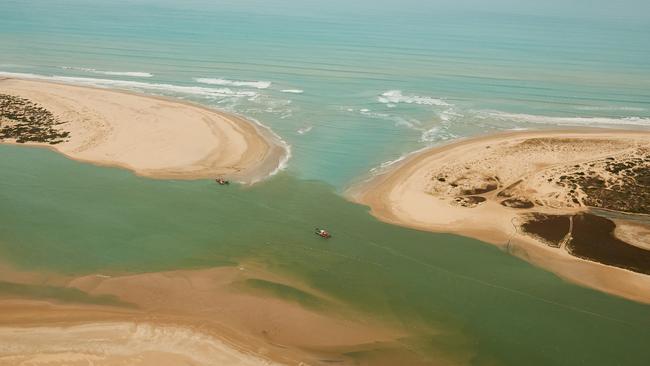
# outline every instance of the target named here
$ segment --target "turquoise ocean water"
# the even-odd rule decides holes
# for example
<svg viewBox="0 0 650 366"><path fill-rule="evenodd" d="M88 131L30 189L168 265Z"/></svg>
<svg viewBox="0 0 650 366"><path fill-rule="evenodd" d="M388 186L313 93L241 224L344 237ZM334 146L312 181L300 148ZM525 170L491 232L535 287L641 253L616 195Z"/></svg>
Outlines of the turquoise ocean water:
<svg viewBox="0 0 650 366"><path fill-rule="evenodd" d="M271 1L89 1L3 0L0 4L0 71L72 78L67 81L132 89L184 98L243 114L270 126L292 146L293 156L288 169L302 178L323 180L340 188L372 168L418 148L492 130L565 126L650 127L650 22L640 8L636 17L616 17L617 10L596 16L580 15L606 2L591 2L564 16L545 11L535 15L532 2L495 1L493 6L465 1L406 1L396 4L387 1L327 2L281 0ZM552 1L560 10L568 6Z"/></svg>
<svg viewBox="0 0 650 366"><path fill-rule="evenodd" d="M217 266L253 261L279 273L295 277L352 308L409 332L397 345L432 363L441 355L473 365L650 365L650 307L573 285L489 245L459 236L419 232L377 222L363 207L345 201L339 193L356 178L411 151L460 137L507 129L591 126L650 129L650 24L643 12L577 1L564 13L546 5L501 0L496 8L481 2L366 1L321 3L313 1L88 1L2 0L0 4L0 75L40 76L80 84L120 88L176 97L235 112L268 125L291 146L292 157L285 171L255 187L221 189L206 181L185 182L150 180L133 176L130 172L76 163L47 150L0 145L0 258L22 268L74 274L139 272ZM70 290L5 283L0 278L0 294L18 294L75 301L94 301ZM325 246L310 230L322 224L333 230L336 237ZM350 356L361 360L373 358L373 349Z"/></svg>

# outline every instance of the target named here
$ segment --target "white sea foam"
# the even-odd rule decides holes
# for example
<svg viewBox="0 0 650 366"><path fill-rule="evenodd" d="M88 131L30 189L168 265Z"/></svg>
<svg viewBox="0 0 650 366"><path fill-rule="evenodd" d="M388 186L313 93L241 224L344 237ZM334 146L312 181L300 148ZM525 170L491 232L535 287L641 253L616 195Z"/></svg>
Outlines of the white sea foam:
<svg viewBox="0 0 650 366"><path fill-rule="evenodd" d="M122 76L139 77L148 78L153 77L153 74L146 72L127 72L107 71L97 71L97 73L107 75L118 76Z"/></svg>
<svg viewBox="0 0 650 366"><path fill-rule="evenodd" d="M2 63L1 65L0 63L0 67L17 68L30 68L31 66L26 65L22 65L6 63Z"/></svg>
<svg viewBox="0 0 650 366"><path fill-rule="evenodd" d="M384 171L388 168L404 160L409 155L403 155L396 159L383 162L377 167L370 169L370 173L376 174L380 173Z"/></svg>
<svg viewBox="0 0 650 366"><path fill-rule="evenodd" d="M286 169L292 156L292 146L285 140L268 126L263 124L259 121L254 118L248 117L244 117L248 120L251 121L270 135L271 135L284 151L283 155L279 161L277 166L267 175L254 180L248 183L250 184L254 184L273 176Z"/></svg>
<svg viewBox="0 0 650 366"><path fill-rule="evenodd" d="M62 68L64 69L81 71L93 73L106 75L113 76L123 76L134 77L149 78L155 76L151 73L145 72L137 72L115 71L107 71L99 70L92 68L75 67L71 67L63 66Z"/></svg>
<svg viewBox="0 0 650 366"><path fill-rule="evenodd" d="M648 111L646 110L648 109L639 107L617 106L577 106L574 108L578 110L589 111L630 111L639 112Z"/></svg>
<svg viewBox="0 0 650 366"><path fill-rule="evenodd" d="M299 94L305 93L304 92L304 90L298 89L284 89L280 91L284 93Z"/></svg>
<svg viewBox="0 0 650 366"><path fill-rule="evenodd" d="M400 103L413 104L423 105L442 106L451 106L450 104L441 99L426 96L410 95L405 95L399 90L391 90L385 92L378 97L378 102L389 105L395 105Z"/></svg>
<svg viewBox="0 0 650 366"><path fill-rule="evenodd" d="M397 126L401 126L420 132L420 142L424 142L428 143L449 140L458 137L456 134L449 132L449 127L454 118L465 116L454 111L453 109L449 108L439 113L440 121L441 122L431 127L424 125L423 122L413 118L409 119L396 115L386 113L376 112L364 108L359 110L360 114L370 118L384 120L393 122Z"/></svg>
<svg viewBox="0 0 650 366"><path fill-rule="evenodd" d="M36 74L4 72L0 71L0 76L28 79L56 81L79 85L101 87L111 87L131 89L137 89L170 93L178 93L198 96L213 97L231 97L227 100L244 97L250 98L254 98L258 96L257 92L249 91L234 91L228 88L215 88L199 87L181 86L169 84L162 84L120 80L58 76L45 76ZM246 119L252 121L274 138L285 151L285 153L274 170L269 173L266 177L261 177L258 181L274 175L283 170L288 166L288 162L292 156L291 147L288 143L267 126L252 118L246 116Z"/></svg>
<svg viewBox="0 0 650 366"><path fill-rule="evenodd" d="M362 108L364 109L359 109L359 113L364 116L375 119L390 121L394 122L396 126L402 126L419 131L423 131L420 120L414 119L407 119L403 117L385 113L378 112L374 112L366 108Z"/></svg>
<svg viewBox="0 0 650 366"><path fill-rule="evenodd" d="M406 159L416 154L429 148L429 145L416 150L406 153L395 159L383 162L378 166L369 170L371 176L368 180L372 179L373 176L380 175L396 164L400 163Z"/></svg>
<svg viewBox="0 0 650 366"><path fill-rule="evenodd" d="M424 131L421 135L421 141L426 142L435 141L440 132L440 128L439 126L435 126L428 130Z"/></svg>
<svg viewBox="0 0 650 366"><path fill-rule="evenodd" d="M270 87L272 83L268 81L245 81L231 80L219 78L195 78L194 80L199 83L213 85L225 86L242 87L250 87L258 89L266 89Z"/></svg>
<svg viewBox="0 0 650 366"><path fill-rule="evenodd" d="M449 108L437 114L442 122L450 122L454 120L455 119L464 117L464 114L458 112L453 108Z"/></svg>
<svg viewBox="0 0 650 366"><path fill-rule="evenodd" d="M425 142L427 143L445 141L451 140L460 137L460 136L453 133L449 132L447 126L435 126L421 133L420 142Z"/></svg>
<svg viewBox="0 0 650 366"><path fill-rule="evenodd" d="M478 118L490 118L507 121L511 121L527 123L559 125L584 125L588 126L599 125L623 125L650 126L650 118L640 117L623 117L619 118L597 117L559 117L523 114L507 113L495 111L488 111L482 113Z"/></svg>
<svg viewBox="0 0 650 366"><path fill-rule="evenodd" d="M296 132L301 135L303 135L311 131L313 127L314 126L308 126L300 128L296 131Z"/></svg>
<svg viewBox="0 0 650 366"><path fill-rule="evenodd" d="M12 77L30 79L36 79L56 81L89 86L122 88L131 89L138 89L161 92L186 94L191 95L210 97L254 97L258 94L253 91L234 91L228 88L210 88L204 87L182 86L170 84L150 83L136 81L94 78L58 76L46 76L33 74L23 73L0 72L0 76Z"/></svg>

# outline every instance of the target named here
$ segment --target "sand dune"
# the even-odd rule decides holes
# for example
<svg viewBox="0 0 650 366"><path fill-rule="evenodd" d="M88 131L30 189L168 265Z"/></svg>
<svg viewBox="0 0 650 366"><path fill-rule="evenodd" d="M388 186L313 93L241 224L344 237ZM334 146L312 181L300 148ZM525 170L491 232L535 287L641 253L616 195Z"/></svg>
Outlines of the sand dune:
<svg viewBox="0 0 650 366"><path fill-rule="evenodd" d="M498 245L523 258L553 271L574 282L639 301L650 302L650 276L572 256L561 243L554 245L522 231L522 226L535 212L550 215L573 215L588 211L593 206L616 209L643 214L646 206L638 203L648 192L641 183L632 186L639 192L624 192L629 175L621 174L619 170L643 172L650 153L650 133L612 130L511 132L465 140L420 152L406 159L395 167L363 184L350 189L349 195L353 200L371 207L372 214L384 221L423 230L457 233Z"/></svg>
<svg viewBox="0 0 650 366"><path fill-rule="evenodd" d="M269 131L239 117L187 103L117 91L29 80L3 79L0 83L0 93L26 99L52 113L61 124L54 127L70 134L63 142L53 145L36 142L26 144L50 146L68 157L97 164L122 167L147 177L185 179L211 178L221 175L247 182L255 181L268 175L279 167L287 153L277 138Z"/></svg>

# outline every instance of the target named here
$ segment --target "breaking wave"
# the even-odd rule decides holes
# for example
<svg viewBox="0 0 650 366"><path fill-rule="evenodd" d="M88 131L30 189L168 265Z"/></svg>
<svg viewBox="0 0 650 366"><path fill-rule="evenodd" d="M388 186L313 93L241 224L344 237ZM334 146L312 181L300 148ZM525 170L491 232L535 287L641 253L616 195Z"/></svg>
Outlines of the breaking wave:
<svg viewBox="0 0 650 366"><path fill-rule="evenodd" d="M313 129L313 126L306 126L308 127L304 127L300 128L297 130L296 131L298 134L303 135L309 132Z"/></svg>
<svg viewBox="0 0 650 366"><path fill-rule="evenodd" d="M96 71L96 73L107 75L120 76L140 77L147 78L153 77L153 74L146 72L127 72L107 71Z"/></svg>
<svg viewBox="0 0 650 366"><path fill-rule="evenodd" d="M619 106L577 106L574 108L578 110L591 111L634 111L639 112L648 111L646 110L648 109L639 107Z"/></svg>
<svg viewBox="0 0 650 366"><path fill-rule="evenodd" d="M537 115L508 113L493 111L488 111L479 116L479 118L491 118L499 120L526 123L582 126L605 125L623 125L646 126L650 126L650 118L642 117L622 117L618 118L600 117L558 117Z"/></svg>
<svg viewBox="0 0 650 366"><path fill-rule="evenodd" d="M405 95L399 90L391 90L385 92L378 97L378 102L392 106L400 103L413 104L425 105L440 106L450 106L452 105L441 99L426 96L410 95Z"/></svg>
<svg viewBox="0 0 650 366"><path fill-rule="evenodd" d="M253 91L234 91L228 88L216 88L185 86L174 85L121 80L58 76L45 76L36 74L4 72L0 71L0 76L27 79L63 82L78 85L98 87L131 89L172 93L209 97L227 97L234 98L244 97L250 100L260 95ZM252 182L253 183L274 175L286 168L292 155L291 146L270 128L257 120L247 116L246 119L253 122L273 137L284 152L277 166L266 176Z"/></svg>
<svg viewBox="0 0 650 366"><path fill-rule="evenodd" d="M284 89L280 91L284 93L300 94L304 93L304 90L300 89Z"/></svg>
<svg viewBox="0 0 650 366"><path fill-rule="evenodd" d="M0 72L0 76L30 79L57 81L88 86L103 87L111 87L152 91L171 93L178 93L190 95L209 97L255 97L259 94L253 91L234 91L228 88L214 88L190 86L182 86L170 84L158 83L149 83L136 81L94 78L58 76L47 76L32 74L22 73Z"/></svg>
<svg viewBox="0 0 650 366"><path fill-rule="evenodd" d="M270 87L272 83L268 81L243 81L231 80L219 78L193 78L196 82L204 84L224 86L243 87L250 87L258 89L266 89Z"/></svg>
<svg viewBox="0 0 650 366"><path fill-rule="evenodd" d="M267 132L284 151L284 153L281 158L278 162L277 166L265 176L259 178L252 181L251 184L253 184L269 178L276 175L282 171L283 171L289 166L289 162L293 155L292 152L292 146L285 140L268 126L262 123L254 118L250 117L244 117L248 120L253 122L260 128Z"/></svg>
<svg viewBox="0 0 650 366"><path fill-rule="evenodd" d="M74 70L87 72L106 75L113 76L123 76L134 77L149 78L155 76L151 73L145 72L134 72L112 71L106 71L98 70L93 68L71 67L64 66L61 68L68 70Z"/></svg>

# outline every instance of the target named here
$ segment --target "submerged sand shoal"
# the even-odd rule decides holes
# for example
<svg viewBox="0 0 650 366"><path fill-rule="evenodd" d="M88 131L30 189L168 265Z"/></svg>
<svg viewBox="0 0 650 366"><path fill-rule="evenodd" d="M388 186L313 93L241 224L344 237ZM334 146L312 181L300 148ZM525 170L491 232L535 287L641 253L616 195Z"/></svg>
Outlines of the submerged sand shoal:
<svg viewBox="0 0 650 366"><path fill-rule="evenodd" d="M86 298L30 298L4 293L0 297L0 365L43 363L51 365L74 365L78 364L113 365L133 364L146 365L230 365L237 366L281 364L293 365L356 364L348 354L371 349L399 349L400 340L405 334L403 330L379 324L371 319L341 309L338 301L299 282L258 269L253 265L135 274L95 274L78 277L37 272L26 272L0 265L0 274L4 280L16 285L33 285L78 291ZM279 289L290 289L289 293L301 293L312 301L305 303L273 293Z"/></svg>
<svg viewBox="0 0 650 366"><path fill-rule="evenodd" d="M641 131L590 130L509 132L469 139L416 153L382 174L350 189L348 195L355 201L369 206L373 215L384 221L423 230L456 233L498 245L527 260L550 270L574 282L638 301L650 302L650 276L624 266L618 267L593 260L584 255L572 255L571 237L573 226L564 228L562 233L549 232L547 224L545 231L546 238L561 237L555 244L523 230L522 225L535 220L535 215L543 215L546 221L556 215L570 217L582 217L594 207L636 214L642 218L650 208L650 191L647 187L647 168L650 164L650 133ZM631 254L648 244L640 243L639 235L650 223L641 219L641 227L620 225L618 232L604 234L638 238L629 243Z"/></svg>
<svg viewBox="0 0 650 366"><path fill-rule="evenodd" d="M267 129L233 115L191 104L158 97L145 96L127 92L69 85L35 80L0 79L0 93L25 99L51 113L59 123L53 128L70 133L62 142L51 145L41 142L25 142L29 145L48 146L73 159L102 165L122 167L133 171L139 175L157 178L184 179L197 179L224 176L246 182L254 182L276 171L286 158L287 152L280 140ZM4 126L13 122L5 117ZM4 139L10 143L15 141Z"/></svg>

